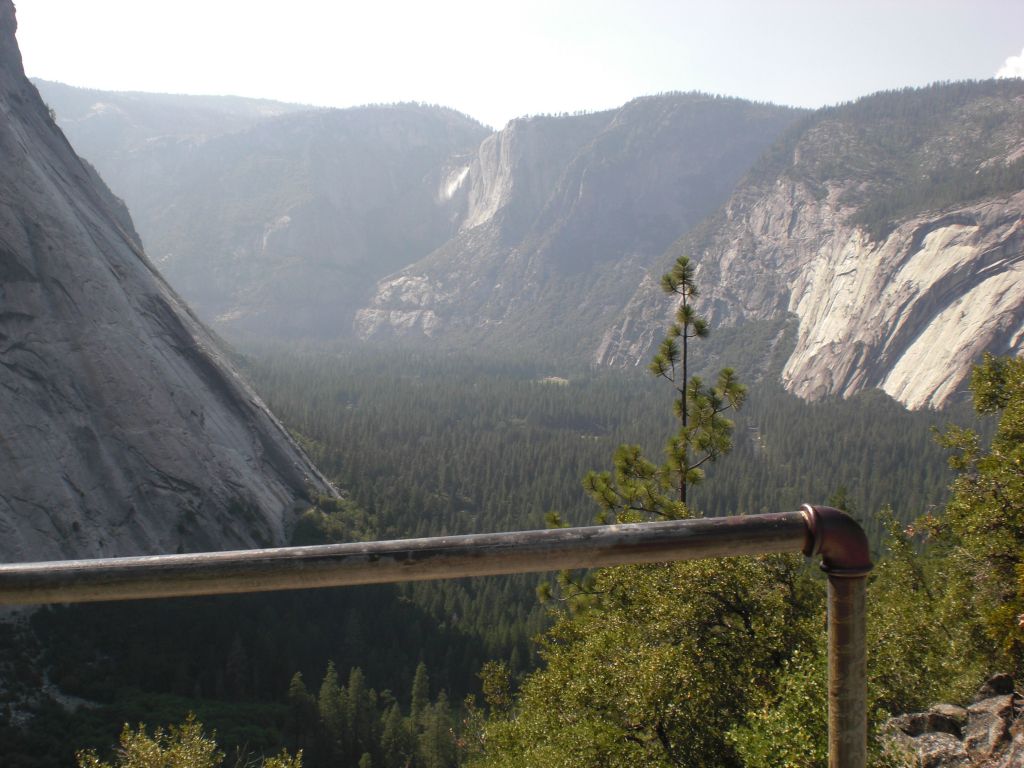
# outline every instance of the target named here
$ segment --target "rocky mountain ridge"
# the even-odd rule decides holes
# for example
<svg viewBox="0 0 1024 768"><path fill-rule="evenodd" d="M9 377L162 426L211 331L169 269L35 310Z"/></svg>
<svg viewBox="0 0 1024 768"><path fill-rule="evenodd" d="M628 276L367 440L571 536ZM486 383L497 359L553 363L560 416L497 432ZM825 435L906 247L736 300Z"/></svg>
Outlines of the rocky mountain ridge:
<svg viewBox="0 0 1024 768"><path fill-rule="evenodd" d="M448 109L407 105L299 112L264 119L235 131L236 118L200 144L186 131L174 143L165 135L115 159L89 124L99 125L94 107L47 83L41 83L65 130L87 156L94 152L119 165L113 178L135 180L122 188L148 249L170 280L215 328L229 337L339 338L444 337L450 343L473 343L496 332L506 344L533 335L552 348L565 347L567 339L548 339L544 329L586 327L592 336L620 309L636 280L680 233L718 206L747 167L800 112L700 94L673 94L636 100L620 109L599 114L521 119L494 133ZM137 120L121 94L96 94L96 104L118 104L133 125L145 125L150 106ZM555 320L569 280L577 291L576 310Z"/></svg>
<svg viewBox="0 0 1024 768"><path fill-rule="evenodd" d="M749 176L717 215L675 245L672 251L691 254L699 263L700 305L716 324L744 324L792 316L798 323L796 343L781 373L786 388L802 397L847 396L869 387L879 387L909 408L940 407L963 388L971 367L984 351L1017 355L1024 353L1024 94L1020 81L942 86L901 95L884 95L818 114L797 129ZM604 364L635 365L647 359L668 310L654 280L645 280L617 324L607 331L594 357Z"/></svg>
<svg viewBox="0 0 1024 768"><path fill-rule="evenodd" d="M468 155L490 131L454 110L413 104L370 106L342 110L306 108L254 100L94 92L39 82L45 97L53 104L60 123L78 149L96 163L113 189L127 201L151 258L206 322L230 338L262 337L327 339L350 336L354 311L377 280L438 247L455 234L468 202L459 191L458 174Z"/></svg>
<svg viewBox="0 0 1024 768"><path fill-rule="evenodd" d="M911 408L940 407L962 390L965 374L981 352L1021 353L1020 218L1024 162L1020 80L945 84L872 96L812 114L693 93L636 99L620 109L589 115L523 118L492 134L462 116L434 108L385 107L282 115L208 140L167 177L154 178L139 163L129 172L149 179L150 198L128 200L161 267L215 328L231 337L261 336L323 340L354 336L376 344L396 339L455 346L514 346L550 356L624 367L644 364L670 310L657 288L657 277L674 256L686 252L700 264L704 308L719 327L767 322L796 328L795 347L784 356L783 383L801 397L845 396L877 386Z"/></svg>
<svg viewBox="0 0 1024 768"><path fill-rule="evenodd" d="M356 313L355 330L362 339L397 337L441 337L464 344L523 344L552 353L584 355L627 299L632 288L674 239L718 207L749 166L800 114L793 110L698 94L670 94L636 100L609 112L570 117L541 117L512 121L505 129L487 138L464 171L469 207L456 236L434 252L379 283L370 302Z"/></svg>
<svg viewBox="0 0 1024 768"><path fill-rule="evenodd" d="M24 75L15 36L16 20L12 0L0 0L0 233L0 532L0 557L5 561L53 559L230 548L285 543L296 505L308 505L310 494L334 492L266 408L237 375L218 343L163 280L144 253L127 212L88 165L79 159L52 120L46 105Z"/></svg>
<svg viewBox="0 0 1024 768"><path fill-rule="evenodd" d="M76 136L76 141L88 149L91 161L110 185L120 188L122 181L121 171L127 167L126 159L169 144L199 145L218 136L244 130L262 121L290 113L313 110L309 106L262 99L226 96L197 96L104 91L73 86L37 78L30 78L47 104L53 108L58 121Z"/></svg>
<svg viewBox="0 0 1024 768"><path fill-rule="evenodd" d="M130 201L133 217L150 215L158 219L164 206L164 187L191 163L204 145L222 136L242 132L264 121L296 112L310 111L310 107L267 100L225 96L193 96L101 91L33 78L32 82L54 114L58 123L80 156L87 159L119 198Z"/></svg>

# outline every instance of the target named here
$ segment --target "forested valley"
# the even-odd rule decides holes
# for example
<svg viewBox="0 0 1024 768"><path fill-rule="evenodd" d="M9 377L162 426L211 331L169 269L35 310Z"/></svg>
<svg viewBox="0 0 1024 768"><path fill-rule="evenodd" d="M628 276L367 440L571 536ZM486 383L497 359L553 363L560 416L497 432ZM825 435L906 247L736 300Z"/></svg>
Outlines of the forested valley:
<svg viewBox="0 0 1024 768"><path fill-rule="evenodd" d="M555 4L501 11L501 22L428 4L375 22L340 3L323 41L313 39L318 12L278 6L261 33L253 3L219 34L213 6L111 17L118 42L144 43L126 52L86 23L105 12L94 2L45 13L85 84L91 58L133 61L117 71L143 76L147 57L215 85L219 66L258 76L248 94L280 82L289 101L325 71L324 107L248 98L97 90L27 78L14 0L0 1L0 522L5 594L12 603L96 596L131 573L116 558L656 521L681 534L748 527L694 518L792 511L807 502L841 509L758 521L774 540L823 551L652 563L503 577L241 595L5 608L0 627L0 768L819 768L838 763L881 768L1017 767L1024 751L1024 81L1013 55L995 79L884 91L838 105L862 92L843 72L887 71L871 88L919 81L933 54L971 51L973 78L994 66L993 25L984 12L895 15L842 22L801 9L705 19L692 8L626 8L617 36L574 45L561 36L604 26L601 11L560 17ZM844 758L826 756L830 625L832 638L846 634L853 683ZM774 84L813 75L817 96L748 90L735 63L763 44L787 49ZM281 552L147 561L196 587L208 574L195 561L276 561L309 575L325 563ZM431 88L466 81L507 105L496 131L456 108L393 98L452 103ZM864 543L844 512L862 523L874 563L832 567L828 520ZM528 72L565 90L538 110L508 100ZM356 48L338 44L337 26L369 48L346 83L328 58ZM616 52L670 79L607 77ZM151 55L142 16L188 57ZM395 74L401 93L349 90L373 84L375 72ZM820 561L851 610L829 605ZM59 569L74 582L68 592L39 589ZM688 56L702 47L726 53L727 61ZM878 52L925 64L912 73ZM243 42L254 42L257 66L244 65ZM943 740L949 761L923 754ZM683 30L710 44L678 46Z"/></svg>
<svg viewBox="0 0 1024 768"><path fill-rule="evenodd" d="M306 768L330 765L443 766L468 760L484 711L481 685L490 702L505 700L539 661L535 640L572 601L566 596L544 605L536 594L550 574L340 590L44 609L3 639L20 653L17 671L26 690L41 685L89 703L70 711L42 698L28 731L8 718L0 729L0 745L16 767L62 765L73 748L109 749L114 739L105 722L181 723L190 710L217 734L222 747L237 757L302 749ZM341 500L323 498L295 527L294 544L544 528L551 512L574 525L593 523L598 510L580 483L589 470L608 470L617 445L634 442L655 458L672 428L667 390L645 372L600 370L527 357L402 349L347 347L247 347L237 360L256 388L322 469L344 492ZM880 392L809 404L787 394L768 376L750 382L747 403L736 416L734 452L712 468L689 502L705 516L787 510L831 500L856 514L881 549L889 518L906 522L943 508L953 475L934 433L955 423L993 431L964 404L944 412L908 412ZM698 370L717 365L720 359L753 359L750 349L786 331L782 327L725 331L711 353L697 359Z"/></svg>

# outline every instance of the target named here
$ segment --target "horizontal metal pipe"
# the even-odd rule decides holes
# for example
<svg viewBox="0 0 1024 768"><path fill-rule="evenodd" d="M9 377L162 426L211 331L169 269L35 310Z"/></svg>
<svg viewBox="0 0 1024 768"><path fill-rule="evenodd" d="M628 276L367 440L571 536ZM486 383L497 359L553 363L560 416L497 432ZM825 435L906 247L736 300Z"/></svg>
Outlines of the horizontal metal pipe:
<svg viewBox="0 0 1024 768"><path fill-rule="evenodd" d="M782 552L812 551L814 543L806 512L770 514L503 533L224 552L0 565L0 605L86 602L269 591L454 578Z"/></svg>

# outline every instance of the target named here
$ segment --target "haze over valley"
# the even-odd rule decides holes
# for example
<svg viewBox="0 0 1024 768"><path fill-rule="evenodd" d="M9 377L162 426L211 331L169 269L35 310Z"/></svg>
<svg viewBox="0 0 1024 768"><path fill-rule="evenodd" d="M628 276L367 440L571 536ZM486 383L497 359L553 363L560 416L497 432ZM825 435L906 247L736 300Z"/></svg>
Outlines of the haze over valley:
<svg viewBox="0 0 1024 768"><path fill-rule="evenodd" d="M451 7L411 10L380 46L406 44L409 63L437 19L447 20L445 43L404 75L429 101L390 98L388 66L338 69L335 98L290 96L246 51L265 8L233 18L237 69L261 69L267 93L187 95L26 77L40 12L0 0L0 550L5 563L306 545L785 511L809 502L839 507L862 525L877 565L868 587L870 764L897 766L943 748L933 765L1020 765L1024 736L1011 722L1024 674L1024 485L1024 65L1008 50L989 62L1021 11L1015 4L912 15L893 8L877 41L907 30L964 29L949 67L984 49L980 74L926 79L900 56L927 56L915 37L854 75L835 62L876 11L746 7L725 36L720 17L641 5L625 20L602 6L556 35L567 9L524 6L496 28L522 31L519 81L500 32L481 50L489 9L475 7L474 38ZM33 608L0 621L0 764L17 768L135 768L132 755L170 753L190 739L205 757L167 768L218 768L214 737L232 764L268 768L416 768L607 765L748 768L824 766L825 579L795 554L562 573L300 592ZM773 46L743 99L733 85L707 88L682 76L711 52L689 28L701 26L739 61L738 46ZM530 82L546 107L509 120L441 97L426 84L484 80L512 106ZM623 93L644 68L638 54L589 58L595 30L624 46L642 38L672 85ZM815 52L831 33L837 55L816 54L835 91L812 89L813 66L801 64L785 99L760 96L788 57ZM187 2L163 23L185 59L191 27L212 30L229 3L198 12ZM287 31L301 13L279 9L279 46L262 46L283 73L304 56ZM382 85L383 101L351 106L358 81ZM983 47L965 30L996 16L1004 21ZM374 28L375 10L364 10L335 36ZM718 52L712 84L734 82ZM325 94L314 67L302 93ZM56 13L89 28L77 5ZM312 57L323 30L305 32ZM817 30L800 42L786 27Z"/></svg>
<svg viewBox="0 0 1024 768"><path fill-rule="evenodd" d="M804 398L851 394L877 386L910 408L940 407L958 393L981 351L1018 355L1024 347L1024 300L1019 187L1024 139L1021 81L1006 79L882 94L814 113L699 94L671 94L641 98L610 112L517 119L496 133L449 109L411 104L309 112L263 102L89 92L45 82L38 83L69 137L127 202L150 256L207 323L228 339L414 341L445 347L511 346L566 360L632 367L645 362L666 311L652 280L676 254L693 256L705 287L699 305L726 327L754 322L791 323L796 339L780 374L786 388Z"/></svg>

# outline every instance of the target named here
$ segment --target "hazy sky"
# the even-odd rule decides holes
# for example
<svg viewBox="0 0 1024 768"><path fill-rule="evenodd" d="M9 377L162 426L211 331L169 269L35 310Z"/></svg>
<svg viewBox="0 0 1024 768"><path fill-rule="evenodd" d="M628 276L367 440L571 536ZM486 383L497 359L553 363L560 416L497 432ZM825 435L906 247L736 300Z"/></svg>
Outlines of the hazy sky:
<svg viewBox="0 0 1024 768"><path fill-rule="evenodd" d="M497 128L518 115L609 108L637 96L671 90L699 90L779 103L813 107L844 101L879 90L938 81L989 78L1008 65L1024 76L1024 0L621 0L508 0L499 4L481 0L398 1L260 0L16 0L20 43L28 75L92 88L204 94L231 94L341 107L374 102L420 101L453 107Z"/></svg>

